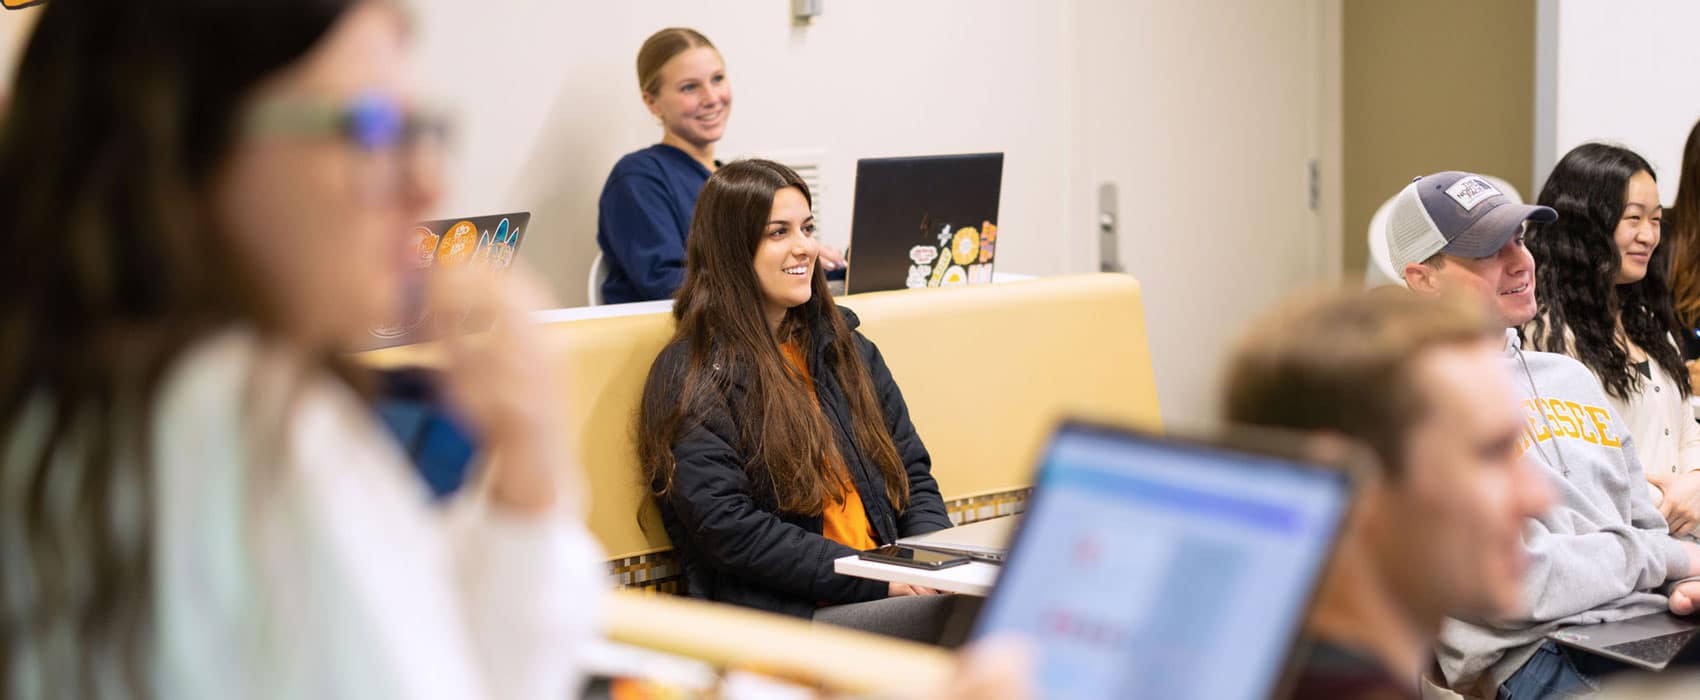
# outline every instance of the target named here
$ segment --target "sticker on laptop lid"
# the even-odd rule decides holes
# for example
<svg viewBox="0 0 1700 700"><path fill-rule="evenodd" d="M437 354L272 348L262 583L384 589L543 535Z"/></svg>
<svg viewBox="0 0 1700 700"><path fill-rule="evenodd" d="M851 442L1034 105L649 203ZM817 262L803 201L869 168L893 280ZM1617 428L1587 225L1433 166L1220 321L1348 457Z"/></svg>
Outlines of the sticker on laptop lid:
<svg viewBox="0 0 1700 700"><path fill-rule="evenodd" d="M917 264L910 267L905 283L905 287L909 289L920 289L927 288L928 278L931 268L929 264Z"/></svg>
<svg viewBox="0 0 1700 700"><path fill-rule="evenodd" d="M951 267L953 258L947 249L941 252L934 265L931 275L928 280L927 286L935 288L940 286L948 269Z"/></svg>
<svg viewBox="0 0 1700 700"><path fill-rule="evenodd" d="M455 267L470 260L480 244L480 230L470 219L453 224L443 235L436 252L436 264L441 267Z"/></svg>
<svg viewBox="0 0 1700 700"><path fill-rule="evenodd" d="M969 226L958 229L951 245L951 253L955 264L963 266L974 263L979 255L980 235L975 227Z"/></svg>
<svg viewBox="0 0 1700 700"><path fill-rule="evenodd" d="M1466 211L1470 211L1478 204L1488 198L1502 194L1498 189L1481 177L1475 176L1468 176L1459 180L1445 190L1446 194L1459 203Z"/></svg>

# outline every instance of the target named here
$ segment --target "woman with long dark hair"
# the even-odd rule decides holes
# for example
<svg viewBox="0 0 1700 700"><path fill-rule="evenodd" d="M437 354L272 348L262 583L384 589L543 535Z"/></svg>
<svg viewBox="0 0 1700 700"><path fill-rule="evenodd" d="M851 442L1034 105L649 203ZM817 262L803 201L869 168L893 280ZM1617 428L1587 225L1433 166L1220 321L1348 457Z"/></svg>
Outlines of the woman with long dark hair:
<svg viewBox="0 0 1700 700"><path fill-rule="evenodd" d="M834 574L833 559L950 526L926 450L909 419L903 397L876 346L856 330L857 316L833 303L820 265L807 184L788 167L767 161L747 160L726 165L707 181L697 204L688 245L687 272L675 305L676 333L653 365L645 390L638 425L639 456L658 499L670 537L682 555L688 592L694 596L931 641L940 604L899 598L933 591Z"/></svg>
<svg viewBox="0 0 1700 700"><path fill-rule="evenodd" d="M1669 242L1669 271L1675 311L1680 327L1684 359L1689 362L1691 382L1694 376L1693 369L1695 360L1700 359L1700 301L1700 122L1696 122L1685 143L1679 180L1673 208L1667 209L1662 231Z"/></svg>
<svg viewBox="0 0 1700 700"><path fill-rule="evenodd" d="M1536 261L1537 316L1523 329L1532 347L1574 356L1596 375L1637 446L1637 455L1673 533L1687 533L1700 519L1700 427L1686 401L1692 390L1676 336L1680 331L1667 281L1667 246L1660 246L1662 209L1651 167L1641 156L1621 147L1594 143L1576 147L1558 162L1539 195L1539 203L1557 210L1559 217L1555 222L1534 225L1526 241Z"/></svg>
<svg viewBox="0 0 1700 700"><path fill-rule="evenodd" d="M446 387L485 446L502 454L502 467L485 475L484 498L454 504L445 519L360 392L361 373L344 358L354 342L397 310L406 286L409 229L437 196L434 163L444 125L417 106L408 79L406 19L394 4L377 0L160 0L145 2L67 0L48 3L24 55L0 149L0 464L0 698L157 697L560 698L571 683L572 644L586 631L601 577L594 545L572 515L573 499L557 492L559 453L547 373L513 279L475 288L499 323L487 346L451 345Z"/></svg>

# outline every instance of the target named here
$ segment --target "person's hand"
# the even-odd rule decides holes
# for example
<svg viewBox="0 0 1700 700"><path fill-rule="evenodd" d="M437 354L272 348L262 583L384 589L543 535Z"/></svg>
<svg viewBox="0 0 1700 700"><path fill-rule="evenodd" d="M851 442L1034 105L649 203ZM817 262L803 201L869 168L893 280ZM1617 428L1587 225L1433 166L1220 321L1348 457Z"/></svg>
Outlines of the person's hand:
<svg viewBox="0 0 1700 700"><path fill-rule="evenodd" d="M1678 615L1688 615L1694 613L1700 606L1700 580L1682 582L1674 587L1668 599L1668 606L1671 613Z"/></svg>
<svg viewBox="0 0 1700 700"><path fill-rule="evenodd" d="M960 656L954 673L944 687L933 689L921 697L954 700L1023 700L1036 696L1033 687L1033 654L1028 645L1015 639L1006 637L977 642L964 650Z"/></svg>
<svg viewBox="0 0 1700 700"><path fill-rule="evenodd" d="M1700 522L1700 472L1688 472L1680 474L1671 474L1660 472L1649 472L1646 479L1661 490L1662 497L1656 506L1667 521L1669 532L1673 534L1684 534Z"/></svg>
<svg viewBox="0 0 1700 700"><path fill-rule="evenodd" d="M1682 572L1682 576L1672 576L1672 578L1700 577L1700 544L1685 538L1676 538L1675 540L1679 547L1683 551L1688 563L1687 569Z"/></svg>
<svg viewBox="0 0 1700 700"><path fill-rule="evenodd" d="M888 597L909 596L939 595L942 591L926 587L895 582L888 583Z"/></svg>
<svg viewBox="0 0 1700 700"><path fill-rule="evenodd" d="M443 380L451 403L488 450L501 456L487 477L493 502L525 512L541 512L555 505L558 494L557 476L562 451L553 436L561 429L562 415L556 387L560 377L553 371L555 354L546 347L543 334L529 315L550 303L541 283L526 270L515 267L502 274L482 269L458 268L438 271L431 280L428 302L432 318L445 325L456 326L465 318L491 323L489 332L465 336L455 327L443 328L441 343L448 357Z"/></svg>
<svg viewBox="0 0 1700 700"><path fill-rule="evenodd" d="M847 263L845 255L838 249L833 246L823 243L819 245L819 260L824 270L829 271L834 271L845 267Z"/></svg>

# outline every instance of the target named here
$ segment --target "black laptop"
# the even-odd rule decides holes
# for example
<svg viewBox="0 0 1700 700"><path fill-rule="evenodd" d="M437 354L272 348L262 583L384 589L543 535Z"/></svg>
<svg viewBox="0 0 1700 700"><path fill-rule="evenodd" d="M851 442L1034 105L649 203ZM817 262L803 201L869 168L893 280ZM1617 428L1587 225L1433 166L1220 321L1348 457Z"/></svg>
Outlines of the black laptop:
<svg viewBox="0 0 1700 700"><path fill-rule="evenodd" d="M1700 650L1691 649L1692 643L1700 633L1700 622L1665 612L1660 612L1612 622L1566 627L1549 633L1546 637L1560 644L1653 671L1661 671L1680 657L1686 662L1700 657Z"/></svg>
<svg viewBox="0 0 1700 700"><path fill-rule="evenodd" d="M976 284L991 281L997 246L997 226L1003 164L1003 153L864 159L858 161L851 232L852 260L846 274L846 292L853 293Z"/></svg>

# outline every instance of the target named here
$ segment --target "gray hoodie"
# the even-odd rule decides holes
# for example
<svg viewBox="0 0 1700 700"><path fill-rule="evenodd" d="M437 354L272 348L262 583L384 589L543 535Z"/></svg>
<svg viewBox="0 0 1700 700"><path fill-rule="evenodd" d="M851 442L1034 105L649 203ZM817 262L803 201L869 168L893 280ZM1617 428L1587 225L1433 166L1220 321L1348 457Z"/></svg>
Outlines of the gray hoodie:
<svg viewBox="0 0 1700 700"><path fill-rule="evenodd" d="M1491 621L1446 621L1436 649L1447 681L1454 689L1493 691L1530 658L1546 634L1559 627L1619 620L1667 609L1667 600L1658 590L1667 581L1682 577L1688 566L1686 554L1651 501L1630 437L1592 373L1573 358L1550 353L1521 351L1514 331L1508 333L1506 356L1515 374L1528 427L1523 439L1524 453L1550 475L1558 500L1543 517L1527 522L1523 538L1530 562L1524 581L1525 612L1515 617Z"/></svg>

